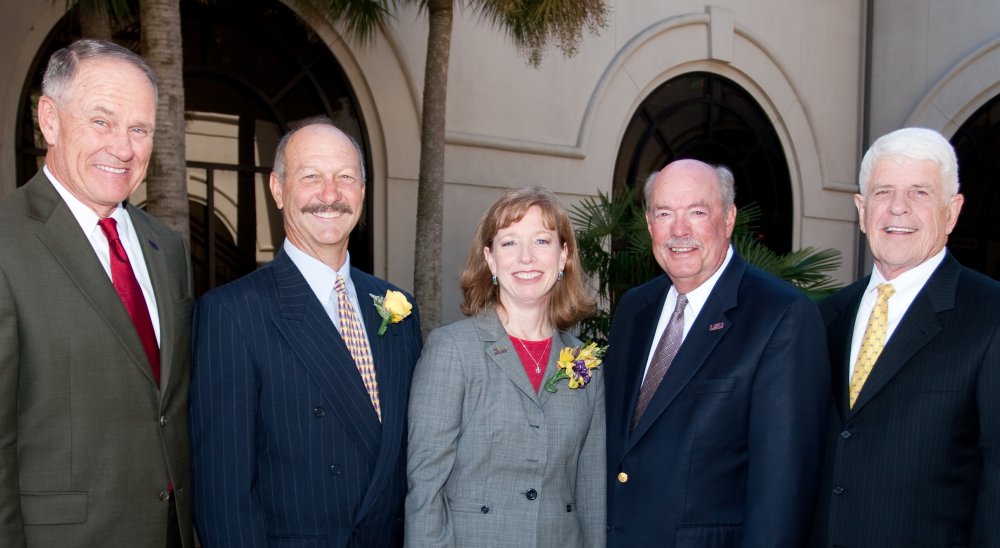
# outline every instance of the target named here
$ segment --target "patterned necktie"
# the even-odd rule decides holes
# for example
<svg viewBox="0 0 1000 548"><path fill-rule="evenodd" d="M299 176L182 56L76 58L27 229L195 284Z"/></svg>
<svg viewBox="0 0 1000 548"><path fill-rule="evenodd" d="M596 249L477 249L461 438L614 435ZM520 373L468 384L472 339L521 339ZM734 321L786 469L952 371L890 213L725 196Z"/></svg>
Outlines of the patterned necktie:
<svg viewBox="0 0 1000 548"><path fill-rule="evenodd" d="M640 390L639 397L633 415L631 427L634 430L670 366L681 345L684 325L684 310L687 304L687 297L683 295L678 295L674 311L656 347L650 366Z"/></svg>
<svg viewBox="0 0 1000 548"><path fill-rule="evenodd" d="M143 293L132 268L118 233L116 219L110 218L101 219L98 223L109 243L112 281L137 331L148 359L154 380L159 384L160 380L160 362L158 345L147 305Z"/></svg>
<svg viewBox="0 0 1000 548"><path fill-rule="evenodd" d="M355 362L380 422L381 420L380 404L376 376L372 358L367 340L358 317L355 312L348 296L344 279L339 274L335 286L338 297L338 306L340 325L340 332Z"/></svg>
<svg viewBox="0 0 1000 548"><path fill-rule="evenodd" d="M862 341L849 387L851 408L853 406L859 394L883 348L886 332L888 313L888 300L896 291L890 283L883 283L877 287L878 297L870 316Z"/></svg>

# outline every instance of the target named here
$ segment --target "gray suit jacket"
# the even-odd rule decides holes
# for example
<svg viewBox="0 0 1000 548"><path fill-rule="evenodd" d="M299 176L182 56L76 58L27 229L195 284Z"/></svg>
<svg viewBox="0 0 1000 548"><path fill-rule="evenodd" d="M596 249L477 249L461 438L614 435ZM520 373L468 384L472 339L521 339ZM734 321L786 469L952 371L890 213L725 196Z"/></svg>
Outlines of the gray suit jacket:
<svg viewBox="0 0 1000 548"><path fill-rule="evenodd" d="M605 430L603 373L598 369L586 389L569 390L565 381L558 383L558 392L534 391L515 350L495 312L491 310L434 331L428 338L414 375L410 399L405 539L407 546L425 548L433 547L520 548L543 547L603 547L605 543ZM561 348L581 344L570 333L555 333L544 379L553 375Z"/></svg>
<svg viewBox="0 0 1000 548"><path fill-rule="evenodd" d="M187 401L190 356L189 341L191 304L190 261L186 245L176 234L135 207L126 206L142 246L156 298L161 329L161 387L156 386L139 337L110 280L73 215L47 178L40 172L28 184L0 200L0 545L6 548L115 546L123 548L163 547L166 539L168 505L160 500L172 483L185 547L194 546L190 517Z"/></svg>

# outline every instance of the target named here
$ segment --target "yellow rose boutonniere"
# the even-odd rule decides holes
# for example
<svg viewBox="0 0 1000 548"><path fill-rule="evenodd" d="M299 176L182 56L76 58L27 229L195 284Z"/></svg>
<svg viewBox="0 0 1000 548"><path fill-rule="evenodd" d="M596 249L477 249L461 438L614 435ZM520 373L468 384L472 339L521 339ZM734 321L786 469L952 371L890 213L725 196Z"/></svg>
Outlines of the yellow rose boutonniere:
<svg viewBox="0 0 1000 548"><path fill-rule="evenodd" d="M569 379L568 387L573 390L584 388L592 380L591 370L601 365L603 356L607 350L607 346L600 347L593 341L582 347L566 347L561 350L556 373L551 376L545 384L545 389L553 393L557 391L556 383L563 379Z"/></svg>
<svg viewBox="0 0 1000 548"><path fill-rule="evenodd" d="M398 323L410 315L412 308L412 304L408 301L403 293L398 291L388 290L385 296L370 295L379 314L382 318L381 324L378 330L378 335L383 335L390 323Z"/></svg>

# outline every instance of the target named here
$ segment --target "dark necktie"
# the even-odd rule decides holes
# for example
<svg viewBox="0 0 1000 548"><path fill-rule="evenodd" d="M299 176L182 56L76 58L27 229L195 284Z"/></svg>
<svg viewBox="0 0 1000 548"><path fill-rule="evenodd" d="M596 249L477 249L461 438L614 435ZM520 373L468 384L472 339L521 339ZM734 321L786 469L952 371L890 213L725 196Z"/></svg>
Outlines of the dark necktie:
<svg viewBox="0 0 1000 548"><path fill-rule="evenodd" d="M118 233L116 221L112 218L100 219L98 224L109 242L111 271L113 284L121 299L137 331L149 361L154 380L159 384L160 378L160 368L159 349L147 305L140 286L132 268Z"/></svg>
<svg viewBox="0 0 1000 548"><path fill-rule="evenodd" d="M686 295L678 295L675 308L654 352L648 371L641 386L638 400L634 412L631 425L632 430L634 430L670 366L682 342L684 323L684 310L687 303Z"/></svg>

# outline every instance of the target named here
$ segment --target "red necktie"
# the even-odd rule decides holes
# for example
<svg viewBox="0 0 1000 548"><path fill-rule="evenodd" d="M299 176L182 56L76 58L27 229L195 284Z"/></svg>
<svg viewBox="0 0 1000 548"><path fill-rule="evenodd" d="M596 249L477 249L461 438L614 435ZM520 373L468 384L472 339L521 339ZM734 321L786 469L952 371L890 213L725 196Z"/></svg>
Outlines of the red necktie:
<svg viewBox="0 0 1000 548"><path fill-rule="evenodd" d="M113 284L119 295L137 331L150 364L154 380L159 384L160 380L160 365L158 345L147 305L140 286L132 268L119 236L115 219L111 218L100 219L98 224L108 240L110 249L110 260Z"/></svg>

